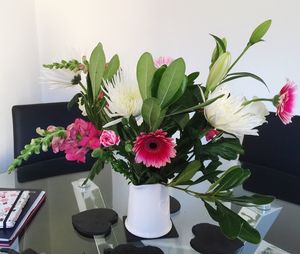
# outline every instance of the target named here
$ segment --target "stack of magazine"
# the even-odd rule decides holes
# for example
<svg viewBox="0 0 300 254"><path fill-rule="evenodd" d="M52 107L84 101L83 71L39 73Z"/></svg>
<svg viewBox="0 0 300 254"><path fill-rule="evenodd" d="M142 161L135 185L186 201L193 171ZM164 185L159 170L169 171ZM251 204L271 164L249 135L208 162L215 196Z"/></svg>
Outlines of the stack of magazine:
<svg viewBox="0 0 300 254"><path fill-rule="evenodd" d="M5 189L0 189L0 246L4 246L7 247L11 245L18 236L22 233L33 217L45 199L45 192L41 190L27 190Z"/></svg>

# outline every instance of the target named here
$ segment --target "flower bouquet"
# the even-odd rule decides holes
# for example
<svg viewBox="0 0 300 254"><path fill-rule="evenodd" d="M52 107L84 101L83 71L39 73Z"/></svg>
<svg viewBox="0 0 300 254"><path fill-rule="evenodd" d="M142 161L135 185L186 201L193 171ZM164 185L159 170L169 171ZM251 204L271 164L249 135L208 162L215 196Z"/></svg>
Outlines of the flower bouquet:
<svg viewBox="0 0 300 254"><path fill-rule="evenodd" d="M289 80L278 94L269 98L256 98L248 99L234 95L230 90L229 81L246 77L252 78L266 86L265 81L256 75L248 72L232 72L233 68L249 48L261 41L272 23L268 20L258 26L252 34L245 48L235 61L231 62L231 56L227 49L227 41L212 34L216 44L212 54L209 74L204 85L196 82L199 71L187 75L183 58L173 59L164 56L154 61L150 53L144 53L137 62L136 79L131 79L129 75L120 68L119 58L116 54L107 63L102 45L98 44L92 52L89 61L85 56L80 60L64 60L43 66L53 71L65 71L71 74L70 85L80 85L81 90L69 103L70 107L78 105L85 117L78 119L67 127L50 126L46 129L37 128L37 133L41 136L31 141L9 167L10 173L33 154L37 154L52 147L54 153L63 151L67 160L85 163L86 153L91 153L95 162L89 173L88 178L93 179L104 167L105 163L110 163L113 169L123 175L132 186L160 185L178 189L203 201L206 208L212 219L218 222L223 233L230 239L238 238L257 244L260 240L259 232L253 228L242 218L222 203L229 202L242 206L258 206L272 202L272 197L259 195L243 196L235 196L232 190L243 183L250 175L250 171L237 165L225 170L219 169L222 163L219 159L236 160L243 150L239 139L244 135L258 135L256 127L266 122L265 116L269 114L262 101L271 102L275 107L278 116L284 124L291 122L296 86ZM193 186L209 181L210 186L205 193L196 192Z"/></svg>

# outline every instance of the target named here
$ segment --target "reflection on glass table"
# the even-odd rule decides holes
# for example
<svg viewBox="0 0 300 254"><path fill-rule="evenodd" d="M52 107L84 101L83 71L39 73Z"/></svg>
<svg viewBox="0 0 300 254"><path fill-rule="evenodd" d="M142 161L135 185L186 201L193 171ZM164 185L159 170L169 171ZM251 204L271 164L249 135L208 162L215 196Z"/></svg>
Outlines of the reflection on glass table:
<svg viewBox="0 0 300 254"><path fill-rule="evenodd" d="M60 253L69 254L103 254L103 250L107 248L115 247L120 244L126 243L125 234L122 219L127 213L128 186L124 178L112 172L108 166L92 183L90 180L85 188L81 187L81 184L86 177L86 173L79 173L52 177L22 184L17 187L43 189L47 192L47 199L23 236L20 241L20 249L24 250L30 247L39 253L54 254ZM195 224L202 223L208 223L215 224L207 213L201 201L188 195L183 192L171 189L169 193L181 203L181 207L180 211L172 215L171 218L179 234L178 238L148 240L143 240L140 244L156 246L160 248L164 253L179 254L193 254L198 253L190 247L190 241L194 236L191 229ZM94 236L94 239L87 238L82 236L75 231L72 225L72 215L89 209L106 207L111 208L117 212L120 220L112 226L112 231L107 237L101 236ZM198 192L206 190L207 186L199 186Z"/></svg>
<svg viewBox="0 0 300 254"><path fill-rule="evenodd" d="M191 229L194 224L201 222L212 222L210 218L201 216L205 210L198 209L197 205L195 202L192 210L189 206L183 206L181 210L176 214L172 215L172 219L179 234L179 238L161 239L147 240L143 240L141 244L157 246L162 249L165 253L191 254L193 253L198 253L192 249L189 243L193 236ZM79 211L84 211L89 209L98 208L110 207L110 205L106 203L100 190L97 185L90 181L83 188L81 185L84 179L79 179L79 180L72 182L74 192L77 202ZM94 236L95 243L97 247L98 253L104 253L104 249L108 248L112 248L122 243L126 243L124 227L121 219L125 214L120 214L119 211L125 211L118 205L112 206L114 210L119 213L119 220L112 228L111 234L106 237L102 236ZM113 203L117 204L118 202L113 197ZM201 217L203 221L198 221ZM180 194L180 192L172 194ZM191 199L196 202L196 199Z"/></svg>

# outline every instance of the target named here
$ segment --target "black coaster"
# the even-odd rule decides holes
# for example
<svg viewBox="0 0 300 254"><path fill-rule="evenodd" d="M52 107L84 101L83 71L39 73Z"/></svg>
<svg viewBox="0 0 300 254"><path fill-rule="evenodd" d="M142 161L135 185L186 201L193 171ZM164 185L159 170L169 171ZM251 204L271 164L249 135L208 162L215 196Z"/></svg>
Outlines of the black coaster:
<svg viewBox="0 0 300 254"><path fill-rule="evenodd" d="M177 238L179 236L177 231L175 227L173 221L172 223L172 227L170 231L166 235L156 238L145 238L137 236L128 231L125 225L125 221L127 217L128 216L123 216L123 224L125 232L127 242L137 242L143 240L159 239L172 238Z"/></svg>
<svg viewBox="0 0 300 254"><path fill-rule="evenodd" d="M218 226L206 223L201 223L193 226L192 231L195 236L190 242L192 248L198 252L204 254L233 254L243 246L243 242L239 239L231 240L225 237Z"/></svg>
<svg viewBox="0 0 300 254"><path fill-rule="evenodd" d="M137 247L133 245L129 244L122 244L112 249L108 249L104 251L104 254L164 254L164 253L160 248L152 246Z"/></svg>
<svg viewBox="0 0 300 254"><path fill-rule="evenodd" d="M173 214L179 211L181 207L181 205L177 199L171 196L170 197L170 213Z"/></svg>
<svg viewBox="0 0 300 254"><path fill-rule="evenodd" d="M87 210L72 216L72 223L75 230L80 234L84 236L89 238L93 238L94 235L103 235L107 236L111 231L111 225L116 223L118 220L118 214L114 211L112 209L102 208L99 208L95 209Z"/></svg>

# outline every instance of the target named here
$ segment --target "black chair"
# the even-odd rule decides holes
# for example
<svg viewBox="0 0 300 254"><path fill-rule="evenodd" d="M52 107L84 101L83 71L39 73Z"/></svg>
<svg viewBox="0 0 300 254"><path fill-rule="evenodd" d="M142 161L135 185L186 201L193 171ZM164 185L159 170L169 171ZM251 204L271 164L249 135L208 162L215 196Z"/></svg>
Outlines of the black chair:
<svg viewBox="0 0 300 254"><path fill-rule="evenodd" d="M58 103L45 103L41 104L19 105L13 106L12 110L13 122L14 148L14 153L15 157L19 155L20 151L24 148L25 145L29 143L33 137L37 137L36 128L40 127L44 129L51 125L67 127L71 123L77 118L82 117L80 110L76 107L74 107L70 110L67 109L67 102L60 102ZM55 154L53 154L51 147L48 152L42 152L38 155L33 155L17 169L17 176L18 182L25 182L48 177L90 170L94 160L89 156L86 163L82 164L66 160L62 152Z"/></svg>
<svg viewBox="0 0 300 254"><path fill-rule="evenodd" d="M272 195L279 199L291 202L296 204L300 204L300 149L300 116L293 117L291 124L287 125L283 124L275 113L271 113L267 118L268 124L259 127L259 136L244 136L243 145L245 150L245 154L240 156L240 161L243 167L251 170L251 176L243 185L244 189L258 193Z"/></svg>

